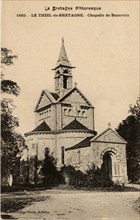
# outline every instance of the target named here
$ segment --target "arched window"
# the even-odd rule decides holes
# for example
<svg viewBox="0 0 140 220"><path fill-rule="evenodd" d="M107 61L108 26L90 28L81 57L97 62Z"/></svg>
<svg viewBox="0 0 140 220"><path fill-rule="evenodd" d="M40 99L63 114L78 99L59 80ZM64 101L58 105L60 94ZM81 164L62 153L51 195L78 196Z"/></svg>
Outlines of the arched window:
<svg viewBox="0 0 140 220"><path fill-rule="evenodd" d="M31 154L34 155L36 155L36 146L33 142L32 147Z"/></svg>
<svg viewBox="0 0 140 220"><path fill-rule="evenodd" d="M80 165L80 150L77 151L78 157L78 162Z"/></svg>
<svg viewBox="0 0 140 220"><path fill-rule="evenodd" d="M50 152L50 151L49 147L46 147L45 150L45 154Z"/></svg>
<svg viewBox="0 0 140 220"><path fill-rule="evenodd" d="M72 114L72 110L70 108L68 111L69 116L70 115Z"/></svg>
<svg viewBox="0 0 140 220"><path fill-rule="evenodd" d="M85 116L85 111L82 111L82 116Z"/></svg>
<svg viewBox="0 0 140 220"><path fill-rule="evenodd" d="M63 166L65 163L65 150L63 146L61 149L61 160Z"/></svg>
<svg viewBox="0 0 140 220"><path fill-rule="evenodd" d="M78 116L81 116L81 110L78 110Z"/></svg>
<svg viewBox="0 0 140 220"><path fill-rule="evenodd" d="M64 108L64 115L67 115L67 108Z"/></svg>
<svg viewBox="0 0 140 220"><path fill-rule="evenodd" d="M32 146L32 150L36 149L35 148L35 144L33 142Z"/></svg>

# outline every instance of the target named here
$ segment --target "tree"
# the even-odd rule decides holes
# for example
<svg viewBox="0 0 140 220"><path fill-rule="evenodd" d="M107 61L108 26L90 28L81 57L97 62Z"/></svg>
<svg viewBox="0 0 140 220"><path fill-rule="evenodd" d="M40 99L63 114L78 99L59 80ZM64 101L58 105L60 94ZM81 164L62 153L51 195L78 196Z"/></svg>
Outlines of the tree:
<svg viewBox="0 0 140 220"><path fill-rule="evenodd" d="M7 98L3 97L1 101L1 171L2 177L12 174L16 176L18 171L17 172L17 167L19 167L19 157L18 159L17 155L19 153L19 149L23 144L24 146L24 140L21 135L15 132L15 128L19 126L19 122L18 118L13 116L12 112L15 107L12 98ZM4 75L2 70L1 77L1 92L3 96L6 94L15 95L13 96L18 96L20 92L20 88L17 84L17 83L11 80L5 79L4 80ZM4 67L7 66L12 65L14 59L18 56L12 55L12 51L7 49L8 48L1 48L1 62L2 68L4 71Z"/></svg>
<svg viewBox="0 0 140 220"><path fill-rule="evenodd" d="M131 104L129 110L130 115L118 125L117 131L127 142L126 150L127 156L127 162L128 176L129 180L134 181L138 181L140 178L140 104L138 101L137 104L133 106Z"/></svg>
<svg viewBox="0 0 140 220"><path fill-rule="evenodd" d="M13 81L6 79L8 80L3 79L4 74L2 73L4 72L2 71L1 76L2 77L1 84L1 93L4 94L2 93L12 94L16 96L18 96L20 92L20 88L17 84L17 83ZM13 65L13 63L14 65L13 60L18 57L16 55L12 55L12 51L7 49L8 48L1 48L1 64L2 69L3 70L5 65L6 66Z"/></svg>
<svg viewBox="0 0 140 220"><path fill-rule="evenodd" d="M54 157L50 154L48 149L46 147L45 154L45 158L42 165L41 171L44 177L44 183L47 185L51 186L56 184L57 182L58 180L59 182L59 172L57 170L56 165L56 161Z"/></svg>

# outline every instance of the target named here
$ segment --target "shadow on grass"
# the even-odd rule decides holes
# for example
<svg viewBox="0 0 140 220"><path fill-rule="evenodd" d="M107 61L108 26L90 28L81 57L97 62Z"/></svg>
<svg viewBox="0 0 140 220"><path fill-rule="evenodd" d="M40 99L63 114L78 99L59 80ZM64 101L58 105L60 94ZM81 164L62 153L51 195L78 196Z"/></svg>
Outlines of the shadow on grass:
<svg viewBox="0 0 140 220"><path fill-rule="evenodd" d="M19 197L20 196L16 197L8 198L3 198L1 202L1 212L9 213L13 212L17 212L18 210L22 209L28 205L30 205L34 202L44 201L47 198L45 197L38 197L40 198L32 197L26 197L28 196L24 197L26 196L22 197L23 196Z"/></svg>
<svg viewBox="0 0 140 220"><path fill-rule="evenodd" d="M132 187L124 187L117 185L116 186L110 187L74 187L70 189L73 190L80 190L91 191L95 192L93 191L99 192L97 191L102 192L139 192L140 190L138 188Z"/></svg>
<svg viewBox="0 0 140 220"><path fill-rule="evenodd" d="M140 197L135 201L134 206L135 210L139 212L140 214Z"/></svg>
<svg viewBox="0 0 140 220"><path fill-rule="evenodd" d="M139 192L140 190L140 189L135 187L136 186L132 187L129 186L129 188L127 185L124 189L124 191L128 192L132 191L130 192Z"/></svg>
<svg viewBox="0 0 140 220"><path fill-rule="evenodd" d="M1 219L16 219L18 218L13 218L13 216L6 214L2 214L1 217Z"/></svg>
<svg viewBox="0 0 140 220"><path fill-rule="evenodd" d="M2 186L1 189L1 193L15 192L19 192L22 191L20 192L29 191L36 191L40 190L41 191L49 189L51 189L51 187L44 186L43 188L43 186L39 187L41 186L27 185L23 186L25 185L21 186Z"/></svg>
<svg viewBox="0 0 140 220"><path fill-rule="evenodd" d="M139 190L139 189L134 187L126 186L115 185L115 186L105 189L107 188L104 188L103 191L116 192L138 192Z"/></svg>

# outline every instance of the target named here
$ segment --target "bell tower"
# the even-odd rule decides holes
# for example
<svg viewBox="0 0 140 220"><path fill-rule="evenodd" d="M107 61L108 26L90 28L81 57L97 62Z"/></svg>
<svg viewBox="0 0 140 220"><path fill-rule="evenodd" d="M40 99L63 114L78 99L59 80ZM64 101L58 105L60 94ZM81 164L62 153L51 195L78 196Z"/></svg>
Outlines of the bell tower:
<svg viewBox="0 0 140 220"><path fill-rule="evenodd" d="M72 89L73 85L72 74L72 68L76 68L74 67L72 67L70 62L69 62L65 48L64 41L63 37L62 39L62 43L58 60L54 69L53 69L55 72L54 80L55 84L55 92L57 92L60 96L60 97L64 95L67 92Z"/></svg>

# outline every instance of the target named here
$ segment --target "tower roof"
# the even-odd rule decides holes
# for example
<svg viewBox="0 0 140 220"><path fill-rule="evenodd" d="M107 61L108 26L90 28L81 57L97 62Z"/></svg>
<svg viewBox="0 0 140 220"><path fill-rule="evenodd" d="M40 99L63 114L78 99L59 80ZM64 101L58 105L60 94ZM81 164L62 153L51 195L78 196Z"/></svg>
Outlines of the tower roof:
<svg viewBox="0 0 140 220"><path fill-rule="evenodd" d="M72 67L70 62L69 62L65 47L64 43L64 39L62 37L62 42L59 56L58 60L54 69L52 70L54 70L60 66L65 66L71 68L75 68L73 67Z"/></svg>
<svg viewBox="0 0 140 220"><path fill-rule="evenodd" d="M38 133L42 132L40 133L45 132L51 132L51 129L45 121L44 121L33 130L29 132L25 133L25 136L31 135L32 134L37 133L40 132Z"/></svg>
<svg viewBox="0 0 140 220"><path fill-rule="evenodd" d="M43 121L40 125L35 128L32 132L39 131L51 131L50 127L49 127L45 121Z"/></svg>
<svg viewBox="0 0 140 220"><path fill-rule="evenodd" d="M71 130L75 129L78 130L76 129L81 130L89 130L87 127L82 124L75 118L75 119L63 128L62 130Z"/></svg>

